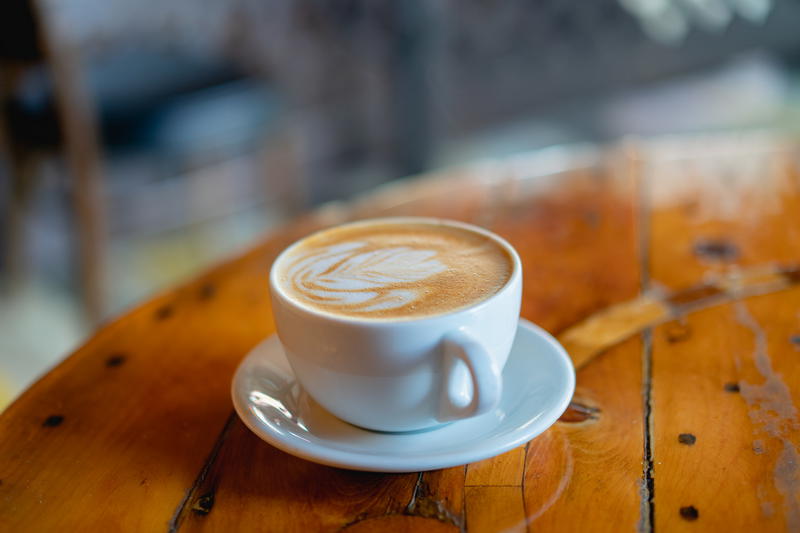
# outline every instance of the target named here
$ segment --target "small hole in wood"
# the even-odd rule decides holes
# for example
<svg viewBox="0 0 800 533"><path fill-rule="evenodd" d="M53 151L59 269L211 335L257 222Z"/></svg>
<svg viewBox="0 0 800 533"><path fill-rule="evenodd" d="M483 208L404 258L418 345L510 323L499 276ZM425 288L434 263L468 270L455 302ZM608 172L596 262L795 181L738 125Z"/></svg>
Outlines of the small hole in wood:
<svg viewBox="0 0 800 533"><path fill-rule="evenodd" d="M174 311L172 305L164 305L156 310L155 315L156 319L160 321L168 318L172 316Z"/></svg>
<svg viewBox="0 0 800 533"><path fill-rule="evenodd" d="M686 506L680 508L680 516L686 520L691 521L697 520L699 517L699 511L693 506Z"/></svg>
<svg viewBox="0 0 800 533"><path fill-rule="evenodd" d="M212 283L207 283L200 288L199 292L199 296L200 300L207 300L211 299L215 296L216 292L216 288Z"/></svg>
<svg viewBox="0 0 800 533"><path fill-rule="evenodd" d="M666 340L670 343L675 343L682 342L689 339L691 337L692 333L691 327L687 324L679 322L671 322L665 326Z"/></svg>
<svg viewBox="0 0 800 533"><path fill-rule="evenodd" d="M64 415L52 415L47 417L42 424L43 427L56 427L62 424L64 420Z"/></svg>
<svg viewBox="0 0 800 533"><path fill-rule="evenodd" d="M118 367L125 363L126 359L125 354L117 353L107 358L105 363L107 367L111 368L114 367Z"/></svg>
<svg viewBox="0 0 800 533"><path fill-rule="evenodd" d="M696 242L693 248L694 254L699 257L715 261L727 262L732 261L738 258L740 254L738 247L730 241L719 239L706 239Z"/></svg>
<svg viewBox="0 0 800 533"><path fill-rule="evenodd" d="M740 392L740 387L738 383L734 382L729 382L724 384L724 390L727 392L732 393L736 393Z"/></svg>
<svg viewBox="0 0 800 533"><path fill-rule="evenodd" d="M211 510L213 508L215 497L213 492L200 496L192 507L192 511L200 515L207 515Z"/></svg>

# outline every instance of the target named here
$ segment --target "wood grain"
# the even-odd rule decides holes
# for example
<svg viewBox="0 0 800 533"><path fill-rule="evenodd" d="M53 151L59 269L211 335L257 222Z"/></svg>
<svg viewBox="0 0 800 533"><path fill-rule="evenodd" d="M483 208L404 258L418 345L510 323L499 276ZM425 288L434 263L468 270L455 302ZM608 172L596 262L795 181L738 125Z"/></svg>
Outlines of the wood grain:
<svg viewBox="0 0 800 533"><path fill-rule="evenodd" d="M466 486L512 486L521 487L525 460L526 445L510 451L495 458L491 458L468 465L465 483Z"/></svg>
<svg viewBox="0 0 800 533"><path fill-rule="evenodd" d="M670 291L659 288L648 291L631 300L612 305L571 326L558 335L558 339L569 355L578 370L609 348L652 327L673 321L669 327L670 337L675 338L687 334L681 322L687 315L701 310L750 297L784 291L800 285L800 262L786 265L769 264L738 268L730 272L703 277L703 281L693 286Z"/></svg>
<svg viewBox="0 0 800 533"><path fill-rule="evenodd" d="M470 531L474 532L503 531L526 531L527 525L522 487L525 465L526 447L520 447L499 456L468 465L465 483L465 519Z"/></svg>
<svg viewBox="0 0 800 533"><path fill-rule="evenodd" d="M711 308L654 329L652 363L652 411L655 530L764 531L800 530L800 491L797 450L800 439L797 415L799 374L796 349L789 340L799 328L800 290L792 289ZM725 274L743 267L796 263L800 260L800 184L796 167L789 154L779 151L741 150L735 153L696 155L687 160L653 152L645 174L651 185L652 219L650 249L653 284L678 288L711 275ZM678 151L684 154L703 149L692 145ZM667 175L680 177L666 182Z"/></svg>
<svg viewBox="0 0 800 533"><path fill-rule="evenodd" d="M641 395L642 373L641 366L642 344L639 338L634 338L612 349L579 372L575 401L600 409L593 418L573 423L560 422L540 437L529 443L524 485L525 508L531 531L559 531L582 530L582 525L591 524L592 531L630 531L643 528L642 501L642 482L643 419Z"/></svg>
<svg viewBox="0 0 800 533"><path fill-rule="evenodd" d="M336 205L279 233L242 258L213 271L193 283L157 298L102 331L87 345L16 402L2 418L12 437L0 444L0 463L8 474L1 488L4 508L16 510L2 515L10 527L34 516L43 530L65 527L137 524L143 528L202 529L260 524L272 509L287 527L333 529L390 516L431 519L458 528L466 522L465 469L459 468L417 475L389 476L378 481L370 476L338 476L329 469L288 457L257 440L231 419L227 388L233 368L246 351L272 330L268 299L262 283L273 257L287 244L317 227L356 217L390 214L436 214L473 222L488 221L522 248L523 257L537 282L529 287L525 303L528 315L552 328L569 323L635 291L636 280L621 281L616 270L594 271L588 258L601 253L605 261L617 264L622 260L608 251L609 241L617 239L617 226L627 227L629 245L633 245L631 190L621 193L607 176L584 171L563 176L549 183L519 183L514 173L486 181L482 169L462 175L446 173L427 184L419 182L409 184L409 201L397 201L397 191L378 191L375 202L361 201L351 211ZM104 511L80 517L68 511L68 503L57 496L65 484L90 501L94 489L115 481ZM318 478L330 480L334 498L306 497L303 486ZM518 450L511 468L498 482L523 479ZM599 290L587 292L571 289L587 278L599 284ZM146 517L124 504L129 501L144 501L148 506ZM552 305L565 290L574 295L567 307ZM13 466L28 463L37 463L37 478L26 478L27 469ZM571 269L564 274L548 265L558 257ZM125 463L105 452L124 445ZM71 469L64 470L63 451L69 450ZM46 423L51 416L65 417L52 427ZM38 515L35 510L45 504L51 513ZM461 193L455 199L451 192L457 180ZM564 232L552 233L555 226L565 226ZM636 278L635 263L627 271ZM497 484L492 474L483 481ZM526 249L528 233L535 239ZM516 511L524 512L519 497ZM78 422L83 431L72 433ZM105 461L93 468L94 459Z"/></svg>
<svg viewBox="0 0 800 533"><path fill-rule="evenodd" d="M462 530L465 526L465 478L467 465L421 473L418 481L413 500L408 509L410 515L435 518L441 522L451 524Z"/></svg>
<svg viewBox="0 0 800 533"><path fill-rule="evenodd" d="M249 349L271 332L271 319L264 279L272 258L288 243L320 224L308 218L242 258L213 270L196 281L157 297L123 317L102 327L85 345L28 390L4 412L0 420L0 473L0 531L106 530L129 529L165 530L179 503L194 482L231 413L229 383L236 364Z"/></svg>
<svg viewBox="0 0 800 533"><path fill-rule="evenodd" d="M495 532L500 531L513 533L526 531L526 519L522 493L519 487L497 486L468 486L466 490L466 496L467 512L466 517L469 531L474 533Z"/></svg>
<svg viewBox="0 0 800 533"><path fill-rule="evenodd" d="M792 285L800 258L800 183L796 164L783 149L766 141L731 162L728 144L687 148L666 142L643 145L633 158L616 152L586 158L566 171L550 157L489 163L388 187L352 204L331 206L277 231L248 253L150 301L97 331L89 342L33 386L0 417L0 531L124 530L403 531L542 531L761 530L800 528L797 413L800 288ZM581 355L575 398L560 422L524 447L476 464L430 472L388 475L339 470L296 459L260 441L232 414L228 389L233 370L245 353L274 330L265 280L272 260L286 245L318 228L356 218L390 214L443 216L483 224L507 238L519 251L526 271L522 315L558 334ZM744 286L780 291L754 296L738 291ZM713 300L721 294L743 301Z"/></svg>
<svg viewBox="0 0 800 533"><path fill-rule="evenodd" d="M521 254L525 276L523 315L554 333L604 308L635 296L639 291L640 267L638 256L638 191L632 175L610 158L594 168L558 176L551 182L542 179L513 186L513 192L500 196L507 199L490 227L508 239ZM620 516L629 517L630 527L635 527L639 518L642 442L640 343L635 339L625 345L614 349L578 373L574 403L593 408L594 417L559 424L528 444L523 479L523 508L530 531L562 531L577 527L577 520L590 524L618 523ZM491 523L485 509L508 509L513 517L519 513L508 508L514 500L492 502L492 498L506 498L508 491L484 490L479 492L484 506L472 510L467 499L467 525L471 527L470 516L481 517L479 523ZM520 199L526 198L526 187L533 187L542 195L528 205L520 206ZM599 486L610 496L611 505L597 505ZM509 460L503 456L493 459L500 467Z"/></svg>
<svg viewBox="0 0 800 533"><path fill-rule="evenodd" d="M231 429L222 442L219 453L210 464L208 473L199 480L184 509L183 515L173 525L182 531L233 531L254 527L267 531L334 531L355 523L378 517L403 513L411 500L417 478L417 474L393 475L358 472L322 466L286 454L264 443L235 418Z"/></svg>

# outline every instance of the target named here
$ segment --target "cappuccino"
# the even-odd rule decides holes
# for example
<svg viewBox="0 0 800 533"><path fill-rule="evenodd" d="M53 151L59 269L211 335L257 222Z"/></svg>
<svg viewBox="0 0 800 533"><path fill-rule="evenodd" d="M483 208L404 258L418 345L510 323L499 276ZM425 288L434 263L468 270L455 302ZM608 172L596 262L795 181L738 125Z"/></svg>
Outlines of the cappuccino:
<svg viewBox="0 0 800 533"><path fill-rule="evenodd" d="M473 305L493 295L505 286L512 274L513 261L508 251L496 241L476 231L443 223L394 220L388 219L346 225L316 233L302 240L283 254L276 265L278 283L284 293L298 304L327 314L365 318L393 319L414 318L445 313Z"/></svg>

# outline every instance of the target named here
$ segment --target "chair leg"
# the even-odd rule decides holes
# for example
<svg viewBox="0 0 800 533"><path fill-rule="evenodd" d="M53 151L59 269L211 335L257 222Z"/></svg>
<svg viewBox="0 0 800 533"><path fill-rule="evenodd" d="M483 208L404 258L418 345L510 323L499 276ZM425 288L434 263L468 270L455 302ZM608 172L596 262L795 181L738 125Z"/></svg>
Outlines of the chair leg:
<svg viewBox="0 0 800 533"><path fill-rule="evenodd" d="M40 35L47 63L52 74L56 106L68 165L72 179L72 201L78 238L80 279L84 308L90 321L95 325L102 319L107 309L105 256L106 226L102 177L103 173L99 140L93 106L82 76L77 51L61 39L47 17L48 13L40 1L33 1L35 11L39 19Z"/></svg>
<svg viewBox="0 0 800 533"><path fill-rule="evenodd" d="M25 271L25 225L29 214L32 194L35 189L36 173L35 156L31 151L17 144L9 132L8 116L4 113L6 104L12 97L18 77L25 71L24 65L4 63L0 65L0 125L0 152L7 165L7 188L4 205L0 206L2 234L2 255L0 262L5 275L5 285L11 290L19 286L23 280Z"/></svg>

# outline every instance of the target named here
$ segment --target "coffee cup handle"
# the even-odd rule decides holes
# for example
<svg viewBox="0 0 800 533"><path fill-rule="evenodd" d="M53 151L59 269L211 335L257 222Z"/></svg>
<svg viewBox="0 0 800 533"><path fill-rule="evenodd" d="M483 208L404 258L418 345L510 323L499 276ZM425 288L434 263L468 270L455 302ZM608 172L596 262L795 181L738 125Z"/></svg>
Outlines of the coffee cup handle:
<svg viewBox="0 0 800 533"><path fill-rule="evenodd" d="M484 346L464 330L458 330L446 335L443 340L444 362L444 376L440 401L440 412L438 418L441 422L473 417L487 412L499 405L502 389L501 370ZM455 377L456 363L459 359L465 363L472 385L472 399L465 405L460 405L453 397L451 386Z"/></svg>

